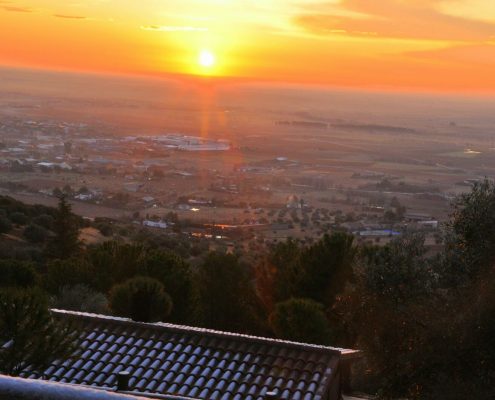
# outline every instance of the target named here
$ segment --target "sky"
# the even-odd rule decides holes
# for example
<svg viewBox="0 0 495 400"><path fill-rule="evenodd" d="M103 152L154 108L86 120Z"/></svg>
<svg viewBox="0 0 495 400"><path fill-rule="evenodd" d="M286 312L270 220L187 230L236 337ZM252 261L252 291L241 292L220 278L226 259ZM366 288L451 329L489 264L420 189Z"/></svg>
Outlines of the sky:
<svg viewBox="0 0 495 400"><path fill-rule="evenodd" d="M495 0L489 0L172 0L0 0L0 65L69 70L158 75L179 74L351 87L466 92L495 92Z"/></svg>

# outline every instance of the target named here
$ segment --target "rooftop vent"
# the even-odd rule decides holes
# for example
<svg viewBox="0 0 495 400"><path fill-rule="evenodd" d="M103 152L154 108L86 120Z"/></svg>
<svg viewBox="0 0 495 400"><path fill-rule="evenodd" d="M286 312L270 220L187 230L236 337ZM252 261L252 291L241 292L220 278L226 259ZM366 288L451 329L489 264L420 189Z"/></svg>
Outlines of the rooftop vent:
<svg viewBox="0 0 495 400"><path fill-rule="evenodd" d="M127 371L120 371L117 376L117 391L128 391L129 389L129 383L130 373Z"/></svg>

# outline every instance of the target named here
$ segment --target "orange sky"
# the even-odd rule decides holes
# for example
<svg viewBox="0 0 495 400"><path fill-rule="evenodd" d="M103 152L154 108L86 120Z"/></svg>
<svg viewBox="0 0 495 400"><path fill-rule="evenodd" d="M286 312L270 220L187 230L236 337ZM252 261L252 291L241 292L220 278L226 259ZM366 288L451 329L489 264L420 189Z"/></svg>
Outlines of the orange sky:
<svg viewBox="0 0 495 400"><path fill-rule="evenodd" d="M124 73L164 74L169 73L238 77L267 80L376 88L402 88L459 91L495 91L495 0L489 0L179 0L22 0L0 0L0 64ZM212 68L198 64L198 54L205 49L214 55L216 63Z"/></svg>

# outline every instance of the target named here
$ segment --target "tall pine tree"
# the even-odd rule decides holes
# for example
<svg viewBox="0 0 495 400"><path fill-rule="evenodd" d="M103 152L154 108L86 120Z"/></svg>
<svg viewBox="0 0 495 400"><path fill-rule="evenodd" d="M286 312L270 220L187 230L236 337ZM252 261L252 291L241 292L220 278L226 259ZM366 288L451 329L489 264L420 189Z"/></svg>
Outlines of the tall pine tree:
<svg viewBox="0 0 495 400"><path fill-rule="evenodd" d="M61 195L59 198L58 208L55 220L53 226L54 236L49 243L48 248L48 253L51 257L61 259L66 259L77 254L81 248L81 244L79 240L79 225L77 220L72 212L70 203L67 200L66 195Z"/></svg>

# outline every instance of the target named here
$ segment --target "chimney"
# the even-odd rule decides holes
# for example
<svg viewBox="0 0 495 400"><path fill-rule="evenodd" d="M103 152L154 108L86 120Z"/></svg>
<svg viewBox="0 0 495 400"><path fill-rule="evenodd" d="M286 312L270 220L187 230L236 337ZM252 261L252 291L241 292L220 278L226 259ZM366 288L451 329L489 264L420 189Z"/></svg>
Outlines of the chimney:
<svg viewBox="0 0 495 400"><path fill-rule="evenodd" d="M265 394L265 399L270 400L276 400L278 398L277 393L277 391L270 391Z"/></svg>
<svg viewBox="0 0 495 400"><path fill-rule="evenodd" d="M117 375L117 391L128 391L129 389L129 383L130 373L127 371L120 371Z"/></svg>

